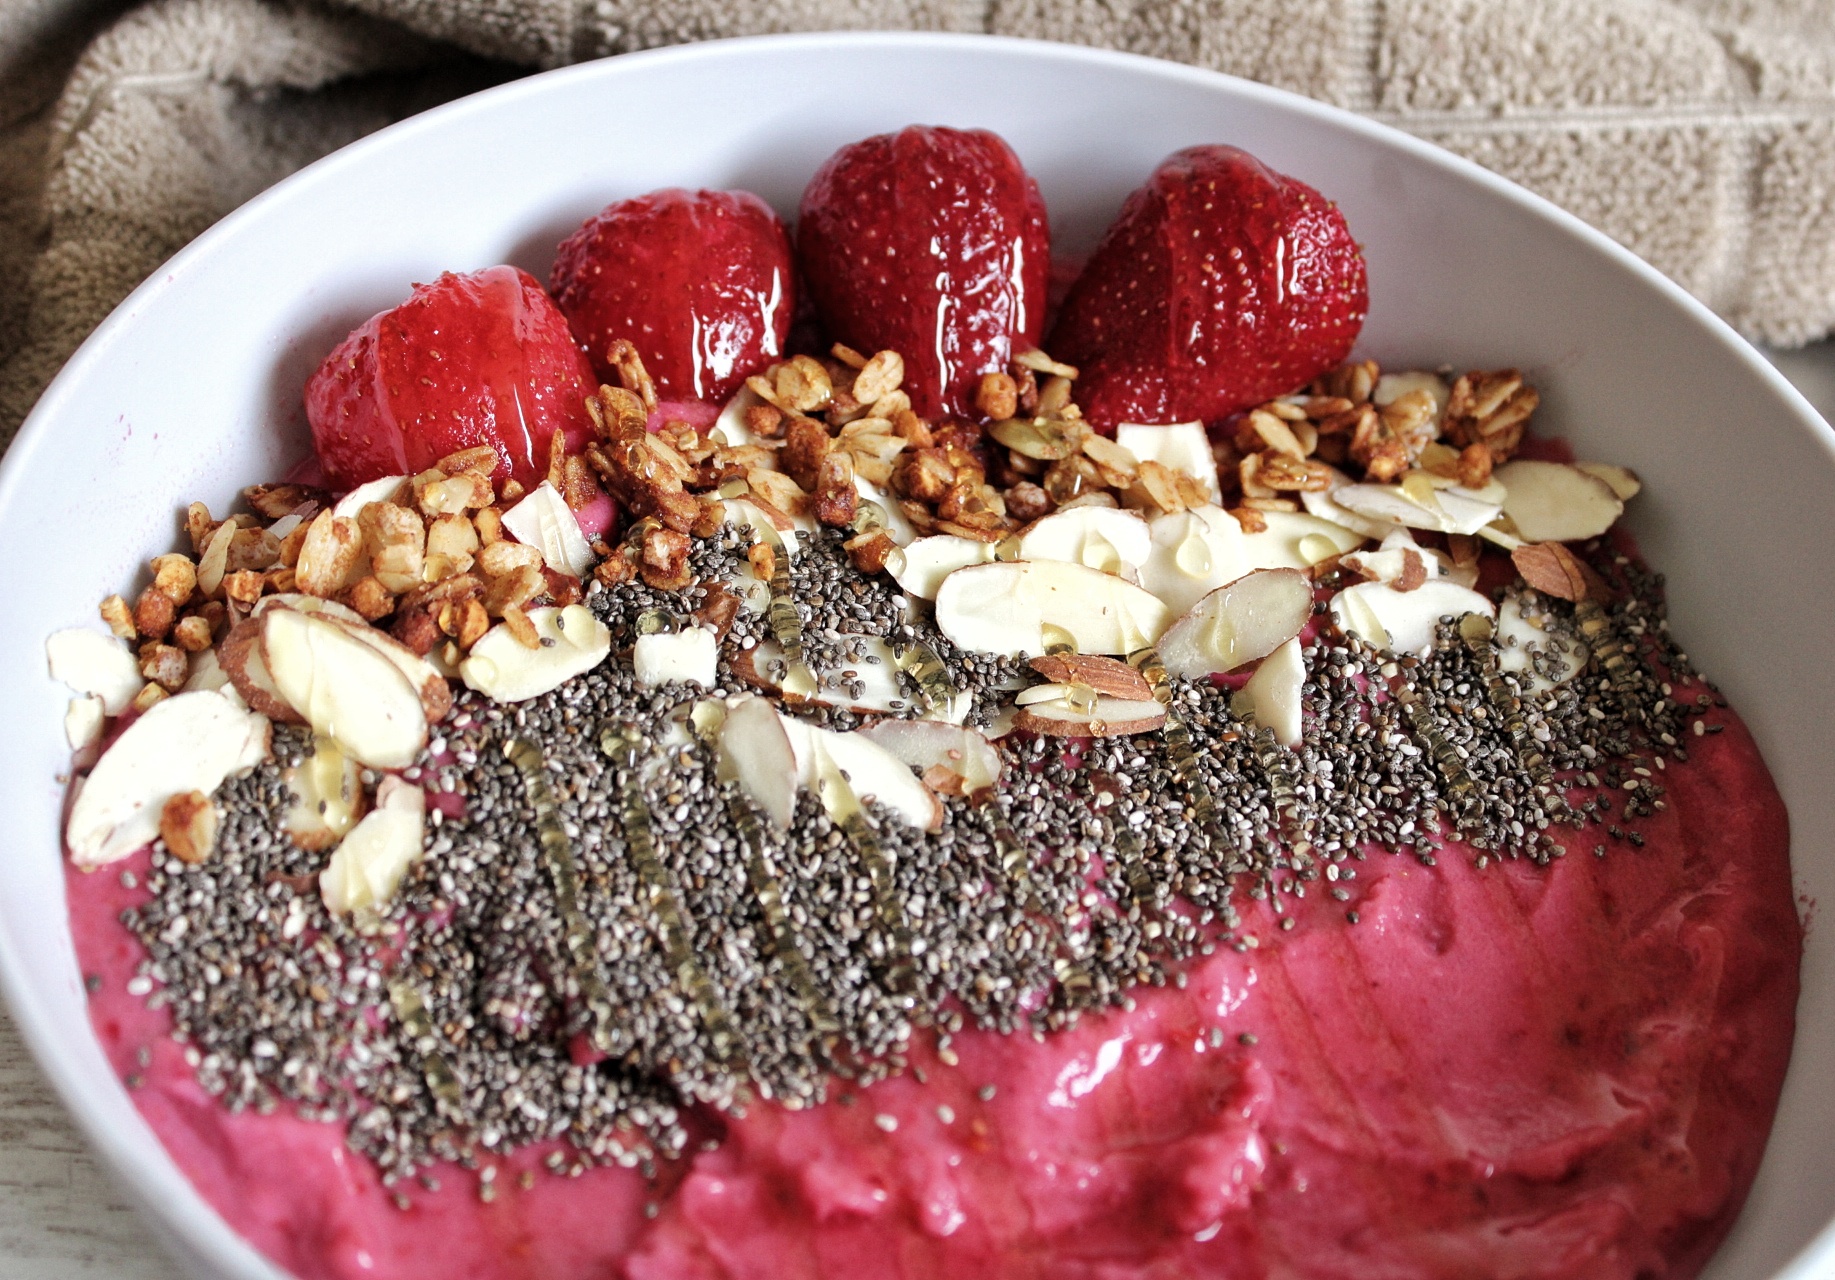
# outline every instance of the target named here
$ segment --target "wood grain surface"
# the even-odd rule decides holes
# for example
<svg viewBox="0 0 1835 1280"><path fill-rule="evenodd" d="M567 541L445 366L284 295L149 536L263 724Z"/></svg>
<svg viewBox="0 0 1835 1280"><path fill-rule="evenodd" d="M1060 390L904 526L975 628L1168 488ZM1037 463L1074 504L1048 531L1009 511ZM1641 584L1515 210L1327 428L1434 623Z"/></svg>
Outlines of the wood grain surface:
<svg viewBox="0 0 1835 1280"><path fill-rule="evenodd" d="M4 1009L0 1007L0 1278L7 1280L71 1280L107 1277L111 1280L184 1280L182 1271L165 1257L149 1230L111 1184L44 1079ZM1796 352L1771 353L1774 361L1824 415L1835 420L1835 341Z"/></svg>

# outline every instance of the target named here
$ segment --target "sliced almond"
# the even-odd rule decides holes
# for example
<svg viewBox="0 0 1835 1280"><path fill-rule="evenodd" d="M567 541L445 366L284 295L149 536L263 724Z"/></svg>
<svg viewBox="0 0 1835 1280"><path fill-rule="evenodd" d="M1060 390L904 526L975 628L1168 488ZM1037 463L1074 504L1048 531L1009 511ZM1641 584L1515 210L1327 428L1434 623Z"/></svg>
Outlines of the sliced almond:
<svg viewBox="0 0 1835 1280"><path fill-rule="evenodd" d="M327 618L280 608L258 618L261 657L278 695L320 733L333 738L344 751L370 767L390 769L410 766L427 742L428 722L420 693L390 658L352 634L349 628Z"/></svg>
<svg viewBox="0 0 1835 1280"><path fill-rule="evenodd" d="M328 737L316 734L312 753L283 775L294 797L280 824L295 845L310 852L329 849L345 837L363 813L367 802L361 782L361 765Z"/></svg>
<svg viewBox="0 0 1835 1280"><path fill-rule="evenodd" d="M320 613L332 618L354 624L368 626L367 620L353 609L336 601L298 593L280 593L261 598L252 608L250 616L257 617L272 608L290 608L301 612Z"/></svg>
<svg viewBox="0 0 1835 1280"><path fill-rule="evenodd" d="M1418 545L1407 529L1397 529L1387 537L1378 549L1363 549L1343 555L1339 565L1366 578L1407 591L1425 582L1443 578L1454 579L1455 569L1450 560L1439 552Z"/></svg>
<svg viewBox="0 0 1835 1280"><path fill-rule="evenodd" d="M1078 653L1124 655L1159 637L1169 619L1167 608L1152 594L1117 577L1082 565L1053 561L1013 561L970 566L949 574L936 594L935 617L940 630L959 647L979 652L1039 656L1047 651L1046 627L1063 632Z"/></svg>
<svg viewBox="0 0 1835 1280"><path fill-rule="evenodd" d="M1607 481L1571 465L1518 459L1497 468L1493 476L1508 491L1501 508L1521 538L1528 542L1564 542L1588 539L1605 533L1623 512L1623 503Z"/></svg>
<svg viewBox="0 0 1835 1280"><path fill-rule="evenodd" d="M610 654L611 640L609 629L583 604L564 608L544 607L526 611L540 641L532 649L521 642L506 623L494 626L473 645L467 658L459 665L460 676L467 686L501 703L519 702L548 693L570 679L596 667Z"/></svg>
<svg viewBox="0 0 1835 1280"><path fill-rule="evenodd" d="M1188 422L1168 425L1121 424L1117 427L1114 438L1117 445L1129 451L1140 462L1154 462L1192 477L1198 481L1209 503L1221 503L1222 496L1218 481L1216 464L1203 423Z"/></svg>
<svg viewBox="0 0 1835 1280"><path fill-rule="evenodd" d="M514 506L503 512L500 522L518 541L538 549L547 567L554 572L580 578L585 576L595 564L595 557L573 513L558 490L545 480Z"/></svg>
<svg viewBox="0 0 1835 1280"><path fill-rule="evenodd" d="M1402 592L1378 582L1360 583L1337 593L1330 605L1341 629L1356 634L1374 646L1423 658L1432 651L1439 619L1444 616L1457 617L1474 612L1494 617L1495 610L1490 601L1475 591L1442 580L1429 582L1414 591Z"/></svg>
<svg viewBox="0 0 1835 1280"><path fill-rule="evenodd" d="M1579 601L1587 596L1589 589L1589 576L1585 567L1563 544L1556 542L1525 544L1514 550L1511 558L1520 575L1529 586L1549 596L1568 601Z"/></svg>
<svg viewBox="0 0 1835 1280"><path fill-rule="evenodd" d="M1551 615L1526 610L1521 600L1510 597L1499 608L1495 636L1500 669L1515 675L1531 693L1543 692L1572 680L1585 668L1589 654L1580 638L1561 629L1548 627Z"/></svg>
<svg viewBox="0 0 1835 1280"><path fill-rule="evenodd" d="M1628 468L1614 464L1584 461L1572 464L1578 469L1605 482L1622 502L1628 501L1641 491L1642 483L1637 474Z"/></svg>
<svg viewBox="0 0 1835 1280"><path fill-rule="evenodd" d="M165 802L174 795L186 792L213 793L229 775L255 766L268 754L270 729L268 720L214 691L175 694L156 703L131 724L104 753L74 801L65 835L73 862L89 869L127 856L156 837Z"/></svg>
<svg viewBox="0 0 1835 1280"><path fill-rule="evenodd" d="M1326 520L1305 513L1269 511L1260 513L1266 526L1262 531L1244 535L1244 553L1249 566L1256 569L1307 569L1332 555L1352 550L1365 540L1361 534Z"/></svg>
<svg viewBox="0 0 1835 1280"><path fill-rule="evenodd" d="M839 822L851 815L854 802L877 801L906 825L933 832L942 826L943 810L936 798L898 757L859 732L835 733L780 714L780 718L798 764L800 781L817 793L829 815Z"/></svg>
<svg viewBox="0 0 1835 1280"><path fill-rule="evenodd" d="M444 677L433 664L387 634L364 622L350 622L339 616L326 614L324 620L339 627L358 641L374 649L394 665L415 689L421 698L424 712L429 723L438 723L449 713L452 703L450 687Z"/></svg>
<svg viewBox="0 0 1835 1280"><path fill-rule="evenodd" d="M787 830L794 814L799 765L784 725L768 699L749 695L731 700L726 706L717 734L717 769L721 779L734 782L779 830ZM697 705L697 714L701 706L719 707L718 702Z"/></svg>
<svg viewBox="0 0 1835 1280"><path fill-rule="evenodd" d="M916 538L888 560L887 569L903 589L919 599L934 600L945 578L960 568L993 562L996 553L994 544L947 534Z"/></svg>
<svg viewBox="0 0 1835 1280"><path fill-rule="evenodd" d="M99 697L107 715L118 715L124 712L145 683L136 655L121 638L82 628L71 628L53 633L45 642L50 675L76 692Z"/></svg>
<svg viewBox="0 0 1835 1280"><path fill-rule="evenodd" d="M926 785L942 794L972 796L997 785L1004 769L1000 755L988 739L974 729L927 720L901 720L884 718L860 729L858 733L890 753L909 767L918 770ZM939 771L955 780L939 786Z"/></svg>
<svg viewBox="0 0 1835 1280"><path fill-rule="evenodd" d="M711 688L717 683L718 643L713 632L697 626L673 633L661 632L638 636L633 651L633 666L638 683L646 688L673 681L696 684Z"/></svg>
<svg viewBox="0 0 1835 1280"><path fill-rule="evenodd" d="M1396 527L1394 522L1357 513L1339 503L1334 495L1354 482L1338 469L1326 467L1332 482L1327 489L1316 491L1301 491L1299 496L1308 514L1338 525L1350 531L1372 539L1381 540Z"/></svg>
<svg viewBox="0 0 1835 1280"><path fill-rule="evenodd" d="M1174 617L1186 611L1203 596L1254 569L1240 523L1220 506L1204 505L1181 512L1158 515L1150 521L1151 549L1139 568L1139 584L1162 601Z"/></svg>
<svg viewBox="0 0 1835 1280"><path fill-rule="evenodd" d="M1470 535L1477 532L1499 514L1495 504L1479 501L1450 487L1435 492L1430 478L1418 496L1401 485L1356 484L1343 487L1330 495L1338 504L1359 515L1411 528Z"/></svg>
<svg viewBox="0 0 1835 1280"><path fill-rule="evenodd" d="M404 491L410 480L406 475L384 477L361 484L337 501L332 510L333 517L355 520L365 507L378 502L392 503L404 496Z"/></svg>
<svg viewBox="0 0 1835 1280"><path fill-rule="evenodd" d="M262 621L256 617L245 620L229 630L218 644L215 653L220 668L239 696L250 708L279 723L303 723L304 719L293 707L274 682L261 650Z"/></svg>
<svg viewBox="0 0 1835 1280"><path fill-rule="evenodd" d="M1037 702L1020 708L1014 720L1014 729L1053 737L1114 737L1157 731L1165 724L1165 710L1157 701L1098 698L1091 709L1081 710L1064 701Z"/></svg>
<svg viewBox="0 0 1835 1280"><path fill-rule="evenodd" d="M1283 747L1298 747L1302 737L1303 690L1306 671L1300 642L1292 638L1262 660L1256 671L1231 700L1235 712L1273 731L1276 739Z"/></svg>
<svg viewBox="0 0 1835 1280"><path fill-rule="evenodd" d="M67 742L73 751L81 751L96 744L101 738L106 717L105 704L100 695L86 694L71 699L67 706L64 722Z"/></svg>
<svg viewBox="0 0 1835 1280"><path fill-rule="evenodd" d="M425 796L422 789L392 775L384 778L378 790L376 807L363 817L340 843L319 878L320 892L327 908L336 915L385 905L393 898L408 870L423 856L425 836Z"/></svg>
<svg viewBox="0 0 1835 1280"><path fill-rule="evenodd" d="M1169 627L1159 641L1158 650L1167 671L1171 676L1191 679L1232 671L1262 658L1298 634L1312 614L1313 587L1309 579L1296 569L1260 569L1207 595Z"/></svg>
<svg viewBox="0 0 1835 1280"><path fill-rule="evenodd" d="M1125 567L1139 567L1148 557L1152 544L1148 523L1135 512L1091 506L1056 512L1034 522L1017 537L1017 559L1032 561L1051 560L1079 564L1110 574L1122 573Z"/></svg>
<svg viewBox="0 0 1835 1280"><path fill-rule="evenodd" d="M1450 389L1446 382L1434 373L1423 371L1405 371L1380 375L1371 393L1371 401L1380 408L1388 406L1405 394L1419 390L1426 391L1433 401L1433 414L1436 422L1443 413L1450 396Z"/></svg>

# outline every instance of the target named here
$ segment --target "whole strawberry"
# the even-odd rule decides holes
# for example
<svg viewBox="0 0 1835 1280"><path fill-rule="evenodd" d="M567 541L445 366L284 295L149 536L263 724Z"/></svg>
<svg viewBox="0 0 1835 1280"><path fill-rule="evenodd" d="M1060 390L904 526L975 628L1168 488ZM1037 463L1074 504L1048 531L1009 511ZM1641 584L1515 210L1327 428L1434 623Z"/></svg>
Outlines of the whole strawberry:
<svg viewBox="0 0 1835 1280"><path fill-rule="evenodd" d="M1042 328L1049 267L1049 225L1038 187L1003 140L989 132L915 126L845 146L827 160L803 192L796 242L804 282L831 337L864 352L893 349L904 358L904 387L921 417L970 412L974 386L983 373L1004 371L1013 352L1036 346Z"/></svg>
<svg viewBox="0 0 1835 1280"><path fill-rule="evenodd" d="M370 319L337 346L307 382L304 401L317 450L330 484L341 490L387 475L417 473L459 449L481 444L494 445L502 459L494 479L514 478L531 488L546 475L552 433L563 431L571 453L582 447L593 431L583 403L596 385L589 365L573 341L566 320L534 278L515 267L497 266L466 274L443 273L434 283L415 286L409 300Z"/></svg>
<svg viewBox="0 0 1835 1280"><path fill-rule="evenodd" d="M762 200L746 191L676 190L663 190L608 205L559 246L549 287L603 380L615 380L604 356L613 341L623 338L634 344L663 399L722 403L750 376L782 356L794 309L791 245L783 224Z"/></svg>
<svg viewBox="0 0 1835 1280"><path fill-rule="evenodd" d="M1363 258L1337 208L1304 183L1276 173L1238 148L1214 145L1188 148L1172 155L1128 198L1065 300L1047 347L1053 357L1080 367L1075 396L1086 417L1103 430L1123 422L1212 421L1297 388L1346 358L1368 309Z"/></svg>

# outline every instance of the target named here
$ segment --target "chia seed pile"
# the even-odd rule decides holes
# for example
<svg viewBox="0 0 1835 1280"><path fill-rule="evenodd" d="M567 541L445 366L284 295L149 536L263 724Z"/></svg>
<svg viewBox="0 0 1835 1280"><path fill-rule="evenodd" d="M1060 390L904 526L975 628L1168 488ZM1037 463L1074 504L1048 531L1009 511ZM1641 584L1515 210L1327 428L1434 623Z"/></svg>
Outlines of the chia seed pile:
<svg viewBox="0 0 1835 1280"><path fill-rule="evenodd" d="M1230 690L1201 681L1174 686L1218 820L1200 829L1161 734L1092 740L1001 737L1006 781L984 804L948 797L942 831L929 835L872 814L892 879L876 886L855 840L806 792L786 835L765 826L764 862L807 970L790 973L757 892L757 870L710 751L679 723L696 699L744 692L750 652L770 635L762 615L740 612L723 639L720 688L638 686L627 653L648 615L693 615L733 577L749 538L733 528L695 548L697 584L680 593L594 585L586 601L613 632L613 658L548 695L507 707L465 693L406 779L462 798L462 818L431 811L427 852L385 909L337 918L322 905L316 879L325 855L297 850L280 830L291 796L282 774L312 749L307 731L276 725L273 759L218 791L222 827L213 858L190 866L154 845L145 904L122 914L149 953L131 990L168 1009L201 1083L233 1110L293 1105L304 1118L347 1123L349 1145L377 1162L387 1183L416 1176L429 1186L439 1159L475 1166L520 1145L555 1140L547 1167L562 1174L609 1162L645 1170L709 1137L708 1108L739 1113L761 1099L800 1109L906 1068L907 1042L928 1027L946 1064L952 1035L971 1025L1042 1037L1093 1009L1131 1005L1134 986L1182 984L1190 956L1263 945L1244 923L1243 899L1267 902L1278 930L1307 895L1347 904L1367 860L1396 853L1432 866L1449 832L1490 858L1558 859L1553 824L1597 827L1601 842L1642 843L1636 819L1664 807L1662 778L1717 699L1675 700L1671 685L1698 679L1669 639L1658 577L1598 544L1582 549L1620 599L1588 633L1570 605L1515 588L1518 603L1591 654L1578 678L1532 697L1445 622L1431 659L1393 658L1335 630L1323 609L1306 650L1305 739L1296 751L1274 748L1230 712ZM796 562L793 579L810 665L825 689L847 693L869 637L929 643L982 724L1030 673L1022 663L959 652L883 578L862 578L827 531ZM535 746L579 880L574 925L562 909L529 778L505 753L518 740ZM630 725L645 744L633 776L600 748L606 725ZM842 729L863 718L842 708L810 704L784 709ZM597 975L583 984L568 943L577 925ZM662 879L645 874L639 827L650 835Z"/></svg>

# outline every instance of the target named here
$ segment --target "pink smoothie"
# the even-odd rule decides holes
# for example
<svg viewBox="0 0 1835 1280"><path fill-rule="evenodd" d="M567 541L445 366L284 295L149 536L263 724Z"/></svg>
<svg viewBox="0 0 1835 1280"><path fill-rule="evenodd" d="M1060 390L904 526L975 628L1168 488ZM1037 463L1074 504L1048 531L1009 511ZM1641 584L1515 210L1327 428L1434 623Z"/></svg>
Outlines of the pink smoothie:
<svg viewBox="0 0 1835 1280"><path fill-rule="evenodd" d="M743 1119L709 1119L726 1140L647 1181L617 1168L564 1179L540 1169L540 1148L502 1161L492 1203L480 1203L477 1173L443 1169L437 1194L412 1185L403 1211L333 1125L226 1112L196 1086L164 1018L124 991L140 952L115 915L133 897L113 872L70 878L73 928L84 972L100 976L91 1016L145 1117L201 1192L253 1244L300 1277L803 1280L815 1277L1049 1277L1053 1280L1304 1277L1640 1280L1695 1275L1737 1216L1763 1151L1792 1041L1801 935L1791 896L1786 814L1752 741L1733 716L1719 713L1726 732L1690 740L1691 762L1667 771L1669 809L1641 822L1644 849L1557 827L1570 855L1545 869L1514 862L1474 870L1470 851L1450 842L1434 868L1378 852L1360 866L1349 903L1309 894L1288 933L1244 900L1259 948L1192 963L1187 988L1140 989L1135 1010L1087 1017L1076 1030L1044 1039L970 1032L954 1038L955 1066L914 1045L927 1084L908 1074L810 1112L755 1105Z"/></svg>

